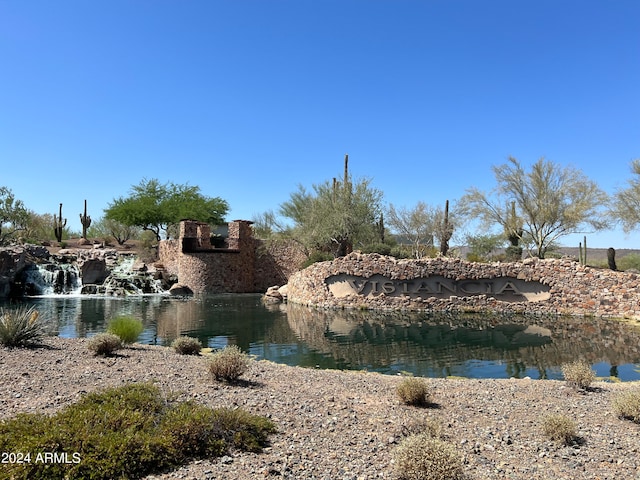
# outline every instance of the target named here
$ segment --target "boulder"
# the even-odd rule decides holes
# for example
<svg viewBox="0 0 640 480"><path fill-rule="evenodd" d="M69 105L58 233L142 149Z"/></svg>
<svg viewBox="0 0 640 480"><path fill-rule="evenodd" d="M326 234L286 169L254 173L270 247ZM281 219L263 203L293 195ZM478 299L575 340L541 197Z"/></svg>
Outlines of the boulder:
<svg viewBox="0 0 640 480"><path fill-rule="evenodd" d="M188 296L193 295L193 292L191 288L186 285L176 283L169 289L169 293L174 296Z"/></svg>
<svg viewBox="0 0 640 480"><path fill-rule="evenodd" d="M96 258L92 258L83 262L80 269L82 281L82 285L97 284L102 284L109 275L110 271L107 267L104 259Z"/></svg>
<svg viewBox="0 0 640 480"><path fill-rule="evenodd" d="M267 290L262 299L264 303L280 303L283 301L283 297L279 290L282 287L276 286L270 286Z"/></svg>

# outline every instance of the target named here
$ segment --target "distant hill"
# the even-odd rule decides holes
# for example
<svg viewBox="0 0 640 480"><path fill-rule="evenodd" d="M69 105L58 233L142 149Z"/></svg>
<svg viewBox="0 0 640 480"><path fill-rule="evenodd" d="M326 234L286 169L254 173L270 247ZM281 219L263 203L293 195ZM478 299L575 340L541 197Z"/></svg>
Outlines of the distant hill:
<svg viewBox="0 0 640 480"><path fill-rule="evenodd" d="M607 248L587 248L587 263L602 261L607 262ZM577 259L579 256L579 251L578 247L562 247L557 250L557 252L563 255L575 257ZM640 255L640 250L636 249L616 249L616 261L629 254L636 254Z"/></svg>

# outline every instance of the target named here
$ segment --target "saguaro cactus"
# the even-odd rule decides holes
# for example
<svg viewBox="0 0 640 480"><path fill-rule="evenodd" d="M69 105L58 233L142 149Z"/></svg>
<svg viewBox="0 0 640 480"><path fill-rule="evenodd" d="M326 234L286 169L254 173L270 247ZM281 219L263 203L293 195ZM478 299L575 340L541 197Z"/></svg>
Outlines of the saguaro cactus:
<svg viewBox="0 0 640 480"><path fill-rule="evenodd" d="M56 238L58 242L62 242L62 236L64 227L66 226L67 220L62 218L62 202L59 205L59 215L57 219L54 214L53 220L54 222L54 233Z"/></svg>
<svg viewBox="0 0 640 480"><path fill-rule="evenodd" d="M378 235L378 237L381 243L384 243L385 239L385 232L384 217L383 213L381 213L379 219L379 220L376 224L376 228Z"/></svg>
<svg viewBox="0 0 640 480"><path fill-rule="evenodd" d="M90 226L92 221L90 216L87 215L87 201L85 198L84 203L84 214L80 214L80 220L83 227L82 236L86 241L87 238L87 230Z"/></svg>
<svg viewBox="0 0 640 480"><path fill-rule="evenodd" d="M585 235L583 238L584 243L580 242L579 245L579 263L582 265L586 266L587 264L587 240Z"/></svg>
<svg viewBox="0 0 640 480"><path fill-rule="evenodd" d="M511 209L507 211L507 222L505 226L505 233L510 243L506 250L506 257L508 261L518 261L522 259L523 250L520 246L520 241L522 237L523 233L522 221L517 215L515 201L511 201Z"/></svg>
<svg viewBox="0 0 640 480"><path fill-rule="evenodd" d="M449 201L447 198L445 205L443 220L441 228L440 248L440 252L443 256L447 255L449 248L449 240L451 239L453 232L453 228L449 221Z"/></svg>
<svg viewBox="0 0 640 480"><path fill-rule="evenodd" d="M617 266L615 260L615 249L610 247L607 251L607 253L608 265L611 270L617 270Z"/></svg>

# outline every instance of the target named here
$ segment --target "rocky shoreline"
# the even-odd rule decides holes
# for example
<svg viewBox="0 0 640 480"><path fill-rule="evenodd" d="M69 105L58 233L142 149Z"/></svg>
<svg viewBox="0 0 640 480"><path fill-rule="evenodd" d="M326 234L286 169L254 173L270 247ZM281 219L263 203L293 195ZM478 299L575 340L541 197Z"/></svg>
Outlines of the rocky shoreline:
<svg viewBox="0 0 640 480"><path fill-rule="evenodd" d="M30 349L0 349L0 418L8 418L20 412L52 413L91 391L132 382L155 382L163 392L180 392L180 398L191 399L213 407L241 407L253 413L271 417L278 427L278 433L272 436L270 446L261 454L233 452L224 457L194 462L173 472L151 476L146 479L247 479L274 478L307 479L363 479L396 478L391 452L408 431L427 419L439 423L445 439L453 444L463 460L468 479L640 479L640 426L616 417L611 408L612 399L622 391L640 388L638 383L596 383L589 392L577 392L561 381L543 380L491 380L429 379L433 394L431 408L418 408L402 405L394 390L402 378L371 373L332 371L284 366L265 361L253 361L242 383L234 385L215 382L207 375L204 358L178 355L171 348L137 344L110 358L94 357L87 349L86 340L46 337L41 347ZM562 413L577 422L580 443L570 446L560 446L548 440L541 431L541 419L549 413Z"/></svg>

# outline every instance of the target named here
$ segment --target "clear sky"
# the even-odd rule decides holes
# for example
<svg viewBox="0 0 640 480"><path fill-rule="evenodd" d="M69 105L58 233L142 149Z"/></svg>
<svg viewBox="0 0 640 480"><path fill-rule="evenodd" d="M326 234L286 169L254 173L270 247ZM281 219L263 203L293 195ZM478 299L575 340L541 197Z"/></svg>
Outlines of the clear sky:
<svg viewBox="0 0 640 480"><path fill-rule="evenodd" d="M108 203L147 177L199 186L203 195L223 197L231 206L228 219L247 219L283 203L300 183L307 187L341 175L344 155L348 153L353 177L371 177L373 186L385 192L385 202L410 207L421 201L435 206L459 199L471 185L489 191L495 184L491 166L505 163L510 154L528 166L543 156L558 164L577 167L609 194L631 179L630 162L640 156L640 1L636 0L224 0L0 0L0 182L37 213L55 213L61 201L68 226L79 232L84 198L93 219L101 217ZM627 236L616 230L588 236L589 247L640 248L640 230ZM583 234L564 239L563 243L575 247Z"/></svg>

